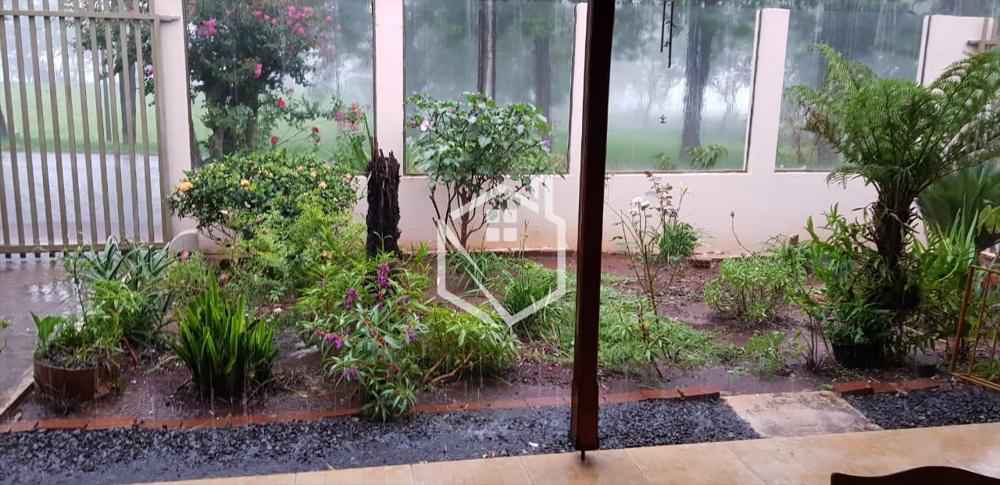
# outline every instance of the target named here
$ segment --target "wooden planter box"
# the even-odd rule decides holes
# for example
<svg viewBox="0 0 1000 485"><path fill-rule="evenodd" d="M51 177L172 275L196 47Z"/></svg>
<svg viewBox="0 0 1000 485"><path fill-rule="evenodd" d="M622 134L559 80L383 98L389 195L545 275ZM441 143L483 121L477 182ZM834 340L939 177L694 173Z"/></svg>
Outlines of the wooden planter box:
<svg viewBox="0 0 1000 485"><path fill-rule="evenodd" d="M113 384L117 377L114 371L98 367L78 369L70 369L54 366L46 362L35 359L34 364L34 381L39 390L47 395L56 399L65 401L82 402L90 401L110 393Z"/></svg>

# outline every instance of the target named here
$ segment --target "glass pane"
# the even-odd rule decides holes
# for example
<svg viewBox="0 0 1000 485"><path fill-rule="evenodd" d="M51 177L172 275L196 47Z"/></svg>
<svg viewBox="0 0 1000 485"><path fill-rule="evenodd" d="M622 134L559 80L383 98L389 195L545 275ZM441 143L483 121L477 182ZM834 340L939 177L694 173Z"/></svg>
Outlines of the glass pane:
<svg viewBox="0 0 1000 485"><path fill-rule="evenodd" d="M495 55L496 84L494 96L500 103L531 103L545 113L552 125L553 137L552 154L565 162L568 150L569 104L571 91L575 16L574 3L561 0L498 0L496 4ZM483 0L405 0L406 64L406 96L420 93L439 99L457 99L464 93L478 90L480 29L479 18ZM413 164L408 164L408 172L414 172ZM407 118L412 113L407 105Z"/></svg>
<svg viewBox="0 0 1000 485"><path fill-rule="evenodd" d="M819 86L825 75L825 63L814 47L818 43L825 43L852 59L871 67L879 76L905 80L916 80L924 15L939 14L974 16L997 16L999 2L995 0L977 0L957 2L926 2L916 5L909 1L899 0L885 0L878 2L867 0L837 0L817 3L813 6L793 6L791 11L784 81L786 89L796 85ZM804 131L802 113L787 96L783 103L777 161L779 170L827 170L839 163L839 157L831 148L817 141L813 135Z"/></svg>
<svg viewBox="0 0 1000 485"><path fill-rule="evenodd" d="M665 16L662 2L649 0L622 3L616 14L611 79L608 161L608 171L663 170L743 170L745 136L751 92L755 10L741 2L697 1L675 1L672 64L668 66L669 49L661 49L661 24Z"/></svg>

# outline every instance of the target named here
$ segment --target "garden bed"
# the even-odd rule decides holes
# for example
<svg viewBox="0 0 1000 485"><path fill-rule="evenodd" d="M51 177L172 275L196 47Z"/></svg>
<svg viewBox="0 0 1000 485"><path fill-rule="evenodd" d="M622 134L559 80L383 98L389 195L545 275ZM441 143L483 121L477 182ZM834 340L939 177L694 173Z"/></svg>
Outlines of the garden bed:
<svg viewBox="0 0 1000 485"><path fill-rule="evenodd" d="M173 431L152 431L135 428L102 431L46 432L0 434L0 469L16 483L68 483L91 482L112 483L296 472L343 468L572 451L569 437L569 410L565 406L491 411L419 415L397 422L374 424L354 418L339 418L310 423L255 425L237 428ZM602 449L734 440L758 438L755 432L720 400L661 400L605 406L600 412Z"/></svg>

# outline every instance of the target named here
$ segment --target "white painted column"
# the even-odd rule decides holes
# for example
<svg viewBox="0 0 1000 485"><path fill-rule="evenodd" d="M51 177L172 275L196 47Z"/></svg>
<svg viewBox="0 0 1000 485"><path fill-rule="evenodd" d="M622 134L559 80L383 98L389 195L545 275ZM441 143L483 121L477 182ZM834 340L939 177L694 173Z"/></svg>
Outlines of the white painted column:
<svg viewBox="0 0 1000 485"><path fill-rule="evenodd" d="M751 174L761 176L773 176L776 171L776 162L779 137L780 118L784 86L785 61L789 26L789 10L766 8L758 11L755 29L754 52L752 64L754 70L752 85L751 108L747 131L746 155L747 171Z"/></svg>
<svg viewBox="0 0 1000 485"><path fill-rule="evenodd" d="M570 119L568 174L574 176L579 176L582 156L583 110L584 100L584 78L586 51L587 21L588 3L578 3L575 8L575 20L572 82L571 86Z"/></svg>
<svg viewBox="0 0 1000 485"><path fill-rule="evenodd" d="M923 33L917 75L917 81L924 85L929 85L942 74L947 67L973 53L973 49L969 42L981 40L984 32L995 32L994 19L978 17L964 17L941 15L933 15L924 18Z"/></svg>
<svg viewBox="0 0 1000 485"><path fill-rule="evenodd" d="M159 0L151 3L154 14L177 19L172 21L161 21L159 25L159 37L153 54L158 62L155 73L160 102L156 107L161 128L160 133L164 138L159 140L162 194L169 195L184 178L184 172L191 169L191 143L189 127L189 96L187 88L186 27L183 21L182 0ZM170 232L164 235L173 250L198 250L198 234L195 221L172 216L169 222Z"/></svg>
<svg viewBox="0 0 1000 485"><path fill-rule="evenodd" d="M405 150L404 130L405 126L405 69L404 0L374 0L374 86L375 136L381 149L388 153L393 152L399 160L403 161Z"/></svg>

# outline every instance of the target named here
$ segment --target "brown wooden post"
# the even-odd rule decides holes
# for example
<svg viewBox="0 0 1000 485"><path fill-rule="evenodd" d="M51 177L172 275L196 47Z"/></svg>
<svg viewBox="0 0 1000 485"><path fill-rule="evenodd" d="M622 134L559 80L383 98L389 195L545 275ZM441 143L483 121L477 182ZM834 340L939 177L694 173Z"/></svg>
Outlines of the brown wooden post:
<svg viewBox="0 0 1000 485"><path fill-rule="evenodd" d="M579 223L577 249L577 304L570 433L577 450L583 451L599 449L598 420L599 401L597 375L603 223L611 52L614 21L615 0L591 0L588 8L584 87Z"/></svg>

